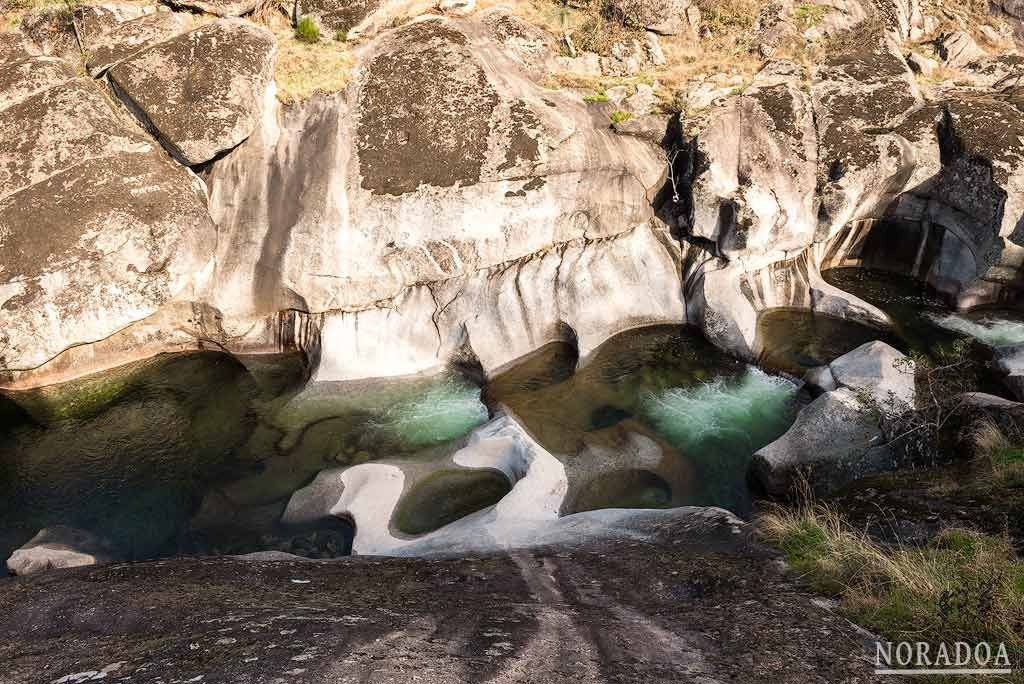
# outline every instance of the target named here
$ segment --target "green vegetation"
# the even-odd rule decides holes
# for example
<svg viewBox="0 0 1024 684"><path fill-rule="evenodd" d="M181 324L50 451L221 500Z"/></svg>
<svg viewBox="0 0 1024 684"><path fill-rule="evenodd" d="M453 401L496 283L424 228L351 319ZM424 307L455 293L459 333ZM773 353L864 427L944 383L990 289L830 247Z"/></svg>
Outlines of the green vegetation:
<svg viewBox="0 0 1024 684"><path fill-rule="evenodd" d="M334 39L338 42L348 42L348 30L340 30L335 33Z"/></svg>
<svg viewBox="0 0 1024 684"><path fill-rule="evenodd" d="M1024 444L1020 434L1015 434L1012 438L995 422L988 417L979 421L974 425L970 435L978 459L987 464L990 470L989 480L992 486L1005 487L1024 487Z"/></svg>
<svg viewBox="0 0 1024 684"><path fill-rule="evenodd" d="M278 54L275 70L275 80L278 86L277 95L282 102L302 102L317 93L331 94L343 90L349 81L355 60L346 43L336 41L308 42L298 37L298 29L294 30L289 26L275 32L278 42Z"/></svg>
<svg viewBox="0 0 1024 684"><path fill-rule="evenodd" d="M615 111L610 115L610 119L613 124L619 124L629 120L633 117L632 113L624 111Z"/></svg>
<svg viewBox="0 0 1024 684"><path fill-rule="evenodd" d="M799 25L804 28L809 28L814 26L829 12L831 8L825 5L809 4L800 4L794 10L794 17Z"/></svg>
<svg viewBox="0 0 1024 684"><path fill-rule="evenodd" d="M624 14L622 7L613 8L610 0L586 0L570 2L566 0L559 0L551 13L551 17L562 36L567 48L570 42L576 50L591 52L601 55L608 55L613 45L631 37L642 37L643 28L637 17L642 10L643 0L635 0L635 8L627 8Z"/></svg>
<svg viewBox="0 0 1024 684"><path fill-rule="evenodd" d="M698 0L703 25L713 34L727 33L737 29L748 29L753 26L759 6L755 5L747 0Z"/></svg>
<svg viewBox="0 0 1024 684"><path fill-rule="evenodd" d="M312 44L320 41L320 32L319 28L311 16L303 16L298 21L295 28L295 36L299 41Z"/></svg>
<svg viewBox="0 0 1024 684"><path fill-rule="evenodd" d="M602 90L593 95L588 95L583 98L584 102L588 104L599 103L604 103L609 101L607 94Z"/></svg>
<svg viewBox="0 0 1024 684"><path fill-rule="evenodd" d="M1020 662L1024 654L1024 565L1008 539L961 529L947 529L925 546L883 545L851 527L834 508L819 504L805 504L792 509L778 507L758 519L762 534L786 553L790 565L818 589L839 597L843 612L854 621L893 640L948 642L956 641L1005 643L1012 662Z"/></svg>

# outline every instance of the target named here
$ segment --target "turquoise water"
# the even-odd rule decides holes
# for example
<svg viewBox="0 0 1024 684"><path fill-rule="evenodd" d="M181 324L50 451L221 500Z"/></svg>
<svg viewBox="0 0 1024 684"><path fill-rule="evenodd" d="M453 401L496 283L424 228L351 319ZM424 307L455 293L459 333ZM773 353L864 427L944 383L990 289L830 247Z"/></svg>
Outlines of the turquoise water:
<svg viewBox="0 0 1024 684"><path fill-rule="evenodd" d="M488 418L478 386L456 375L377 382L305 385L307 372L297 355L234 358L222 353L169 354L60 386L25 392L0 393L0 561L42 528L61 524L99 533L129 559L188 553L241 553L271 548L318 556L345 554L352 532L335 521L300 529L285 529L276 522L293 492L309 483L321 469L407 454L463 436Z"/></svg>
<svg viewBox="0 0 1024 684"><path fill-rule="evenodd" d="M461 374L345 383L308 383L309 372L299 355L240 357L211 352L165 355L62 385L24 392L0 392L0 557L4 558L46 526L65 525L91 531L109 541L126 558L140 559L181 554L225 554L277 549L321 558L347 553L352 527L333 519L298 529L281 525L279 519L292 494L325 469L378 460L410 464L410 490L399 520L411 531L427 530L493 502L505 492L504 480L446 470L445 457L500 404L510 407L529 431L565 465L571 488L563 513L606 507L655 507L715 503L743 513L750 505L744 477L751 454L786 430L795 412L796 385L724 356L696 334L679 327L657 327L628 332L607 340L581 368L572 347L553 344L482 387Z"/></svg>
<svg viewBox="0 0 1024 684"><path fill-rule="evenodd" d="M705 484L708 503L724 506L745 513L749 506L749 495L743 478L752 454L784 433L794 418L798 384L785 377L770 375L755 367L749 367L738 376L716 378L712 381L689 387L680 387L647 393L641 411L646 421L695 464Z"/></svg>
<svg viewBox="0 0 1024 684"><path fill-rule="evenodd" d="M753 452L780 436L792 422L797 406L798 384L781 376L774 376L728 357L688 328L661 326L629 331L606 341L581 368L573 371L564 345L553 345L496 379L484 394L491 403L508 405L538 441L565 464L570 482L570 512L601 507L632 507L643 501L653 507L688 505L719 505L742 514L750 509L750 496L744 477ZM660 463L640 465L623 456L619 462L593 467L594 451L630 453L630 432L659 442L664 455Z"/></svg>

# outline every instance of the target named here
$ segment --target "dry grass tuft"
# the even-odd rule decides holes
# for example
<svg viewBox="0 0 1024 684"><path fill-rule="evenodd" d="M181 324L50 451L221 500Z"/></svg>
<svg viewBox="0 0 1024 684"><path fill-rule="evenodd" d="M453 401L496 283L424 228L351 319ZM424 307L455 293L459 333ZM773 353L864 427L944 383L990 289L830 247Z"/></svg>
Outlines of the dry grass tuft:
<svg viewBox="0 0 1024 684"><path fill-rule="evenodd" d="M924 547L880 545L850 526L833 507L809 503L792 508L777 507L760 517L757 523L763 535L785 552L792 567L806 576L818 588L841 598L843 610L851 619L890 638L952 642L958 640L1004 642L1015 663L1024 655L1024 564L1017 558L1010 540L960 529L948 529Z"/></svg>
<svg viewBox="0 0 1024 684"><path fill-rule="evenodd" d="M355 62L355 58L346 42L328 39L313 43L306 43L298 40L289 24L271 26L278 38L278 53L274 76L277 86L277 98L285 103L294 103L303 101L318 93L330 94L342 91L350 81Z"/></svg>
<svg viewBox="0 0 1024 684"><path fill-rule="evenodd" d="M984 459L990 469L992 485L1006 487L1024 487L1024 445L1012 439L990 418L984 418L975 423L970 434L970 438L979 458Z"/></svg>

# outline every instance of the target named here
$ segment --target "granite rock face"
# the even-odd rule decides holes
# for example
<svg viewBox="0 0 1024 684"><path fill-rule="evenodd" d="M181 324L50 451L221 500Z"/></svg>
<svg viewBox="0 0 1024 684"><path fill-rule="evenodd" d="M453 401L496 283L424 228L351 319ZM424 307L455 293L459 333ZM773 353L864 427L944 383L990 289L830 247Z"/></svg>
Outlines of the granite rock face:
<svg viewBox="0 0 1024 684"><path fill-rule="evenodd" d="M113 66L154 44L170 39L188 29L192 22L184 15L167 11L154 11L129 20L91 30L84 28L95 22L84 22L77 24L79 39L87 56L86 64L91 76L97 77Z"/></svg>
<svg viewBox="0 0 1024 684"><path fill-rule="evenodd" d="M876 420L851 389L841 388L822 395L801 411L792 427L779 439L755 453L750 467L753 479L768 493L775 496L792 496L802 480L806 481L816 495L826 495L859 478L894 468L897 460Z"/></svg>
<svg viewBox="0 0 1024 684"><path fill-rule="evenodd" d="M94 535L86 531L64 526L56 526L43 529L25 545L14 552L6 562L7 568L14 574L23 576L55 569L77 567L109 562L115 559L116 555L108 544Z"/></svg>
<svg viewBox="0 0 1024 684"><path fill-rule="evenodd" d="M181 559L69 569L56 576L21 577L0 591L0 655L10 684L50 682L64 677L147 680L195 679L236 684L255 681L298 680L314 684L352 680L405 681L415 671L426 681L466 684L491 680L553 684L598 684L606 682L765 682L805 684L809 681L850 682L864 679L865 659L871 657L862 633L785 572L775 553L758 545L721 510L679 509L672 511L634 511L621 516L621 532L616 536L579 535L573 547L515 551L465 559L390 559L360 557L314 563L283 555L273 559Z"/></svg>
<svg viewBox="0 0 1024 684"><path fill-rule="evenodd" d="M258 0L161 0L172 7L185 10L203 12L221 17L238 17L252 12L259 4Z"/></svg>
<svg viewBox="0 0 1024 684"><path fill-rule="evenodd" d="M259 122L275 59L276 41L268 30L243 20L221 19L171 39L154 45L123 61L110 70L109 77L115 89L136 111L145 124L176 159L187 165L201 164L236 146L248 137Z"/></svg>
<svg viewBox="0 0 1024 684"><path fill-rule="evenodd" d="M820 395L799 413L792 427L777 440L755 453L749 472L763 489L772 495L781 496L792 494L804 478L816 494L830 494L856 479L893 469L897 464L897 452L890 444L882 423L882 414L896 415L914 408L916 399L913 363L907 357L883 342L873 341L859 347L808 374L808 381Z"/></svg>
<svg viewBox="0 0 1024 684"><path fill-rule="evenodd" d="M491 374L548 341L577 344L582 359L610 334L649 323L697 324L716 345L743 358L759 358L758 316L773 307L797 307L880 326L890 322L882 311L825 283L819 272L835 266L871 266L924 279L962 306L1018 302L1021 292L1024 134L1012 95L1021 71L1011 55L975 60L962 72L999 96L948 87L925 102L899 44L920 28L920 7L910 1L884 4L882 21L857 20L839 31L827 59L811 68L773 59L737 94L724 89L693 122L650 113L660 105L651 88L609 89L607 107L584 103L577 93L547 87L547 73L565 63L554 37L499 8L449 18L426 14L406 23L390 21L401 7L296 3L293 17L349 12L336 27L361 35L350 85L342 92L286 107L275 101L270 80L275 48L273 34L242 19L218 19L180 35L177 15L113 2L76 12L74 29L111 85L153 135L130 137L92 122L91 106L65 65L44 56L6 69L5 95L19 120L28 119L23 96L41 88L77 112L82 134L65 127L50 151L21 155L0 169L15 186L46 180L71 160L109 150L154 150L153 137L179 162L201 169L219 239L188 279L179 270L163 292L192 288L183 299L152 299L102 335L54 334L29 363L4 363L23 385L41 381L49 370L26 372L68 348L61 372L95 370L140 354L209 340L231 351L276 351L296 343L312 358L319 381L424 372L466 359ZM624 8L680 17L693 9L686 4ZM608 106L634 113L634 120L608 128ZM11 139L27 151L31 127L14 126ZM202 192L200 181L178 169L194 192ZM29 48L8 40L22 63ZM839 8L852 18L857 2Z"/></svg>
<svg viewBox="0 0 1024 684"><path fill-rule="evenodd" d="M694 284L686 299L690 316L718 346L751 359L761 354L756 322L760 312L775 307L809 308L822 313L884 325L887 319L879 310L822 282L821 269L856 265L887 270L927 281L962 307L1020 301L1024 288L1024 208L1021 203L1024 145L1018 108L1007 100L965 90L944 90L942 101L925 103L892 35L866 27L837 42L835 52L810 72L810 94L799 87L807 75L796 65L770 61L747 89L710 114L707 123L691 140L675 149L675 201L660 203L659 215L689 240L713 255L683 279ZM986 68L1004 79L1014 62Z"/></svg>
<svg viewBox="0 0 1024 684"><path fill-rule="evenodd" d="M213 215L225 236L210 300L240 334L253 320L287 308L322 314L319 381L439 370L452 357L469 353L490 373L544 343L572 336L585 352L613 333L642 324L683 320L685 313L679 289L661 283L678 281L680 246L654 223L648 195L659 185L664 167L658 147L596 125L581 100L537 86L544 73L535 66L553 57L534 30L502 12L488 11L464 20L430 19L418 21L379 37L365 54L347 97L317 97L298 109L267 111L264 122L244 145L213 167L209 180ZM587 306L587 297L603 297L604 307ZM404 345L380 344L384 340L401 338Z"/></svg>
<svg viewBox="0 0 1024 684"><path fill-rule="evenodd" d="M49 57L39 56L0 64L0 247L4 256L0 266L0 362L4 375L40 366L70 347L96 342L155 312L192 287L208 263L214 242L214 228L207 213L204 192L197 178L167 158L148 135L117 117L93 82L76 77L69 65Z"/></svg>

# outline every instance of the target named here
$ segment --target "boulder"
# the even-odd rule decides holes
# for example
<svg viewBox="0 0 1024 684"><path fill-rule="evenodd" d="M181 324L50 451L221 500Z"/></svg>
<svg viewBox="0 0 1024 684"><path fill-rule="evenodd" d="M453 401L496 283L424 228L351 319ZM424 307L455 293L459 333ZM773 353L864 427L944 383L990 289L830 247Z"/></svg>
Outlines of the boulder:
<svg viewBox="0 0 1024 684"><path fill-rule="evenodd" d="M793 425L782 437L755 453L750 468L752 478L768 493L775 496L792 495L804 478L816 495L826 495L859 478L894 468L896 464L893 451L888 447L877 418L863 406L855 393L846 387L821 395L799 413Z"/></svg>
<svg viewBox="0 0 1024 684"><path fill-rule="evenodd" d="M185 10L203 12L221 17L238 17L252 12L259 4L259 0L161 0L172 7Z"/></svg>
<svg viewBox="0 0 1024 684"><path fill-rule="evenodd" d="M665 115L648 114L633 117L621 122L613 123L613 129L617 134L636 137L659 145L666 135L666 119Z"/></svg>
<svg viewBox="0 0 1024 684"><path fill-rule="evenodd" d="M803 378L804 383L814 396L818 396L824 393L838 389L835 378L830 368L826 365L813 368L807 371Z"/></svg>
<svg viewBox="0 0 1024 684"><path fill-rule="evenodd" d="M0 248L4 256L0 272L0 375L7 381L16 371L38 367L67 349L107 338L126 326L150 315L188 288L210 259L215 237L214 227L206 211L205 195L200 181L167 158L144 132L124 124L111 110L106 99L89 79L75 78L68 65L48 57L37 57L0 68Z"/></svg>
<svg viewBox="0 0 1024 684"><path fill-rule="evenodd" d="M87 33L80 29L79 34L86 56L86 64L91 76L97 77L116 64L150 46L167 40L187 30L191 23L185 15L164 10L145 14L137 18L120 23L102 32Z"/></svg>
<svg viewBox="0 0 1024 684"><path fill-rule="evenodd" d="M644 116L652 113L661 101L655 96L653 87L642 83L637 85L634 93L623 100L626 110L635 116Z"/></svg>
<svg viewBox="0 0 1024 684"><path fill-rule="evenodd" d="M978 45L970 34L964 31L956 31L941 38L938 43L938 53L947 67L958 69L986 55L985 51Z"/></svg>
<svg viewBox="0 0 1024 684"><path fill-rule="evenodd" d="M12 30L2 30L0 33L0 64L14 62L39 54L40 50L25 34L20 31Z"/></svg>
<svg viewBox="0 0 1024 684"><path fill-rule="evenodd" d="M9 571L16 575L24 576L48 570L93 565L116 560L116 555L111 546L90 532L67 526L51 526L43 529L23 546L14 552L6 562Z"/></svg>
<svg viewBox="0 0 1024 684"><path fill-rule="evenodd" d="M260 120L269 83L272 77L276 48L274 36L266 29L239 19L220 19L148 48L115 66L109 73L110 81L115 90L133 109L175 158L187 165L201 164L236 146L247 138Z"/></svg>
<svg viewBox="0 0 1024 684"><path fill-rule="evenodd" d="M938 61L923 55L917 52L911 52L907 58L907 63L914 72L926 77L931 76L940 66Z"/></svg>
<svg viewBox="0 0 1024 684"><path fill-rule="evenodd" d="M882 406L896 410L902 407L910 408L914 406L915 398L915 380L913 362L903 354L886 343L879 341L873 341L864 344L831 362L828 367L837 386L847 388L857 393L868 393Z"/></svg>
<svg viewBox="0 0 1024 684"><path fill-rule="evenodd" d="M296 23L302 17L311 17L316 23L322 35L333 36L340 32L347 33L354 28L381 6L381 0L357 0L353 2L345 0L295 0L293 8L293 19Z"/></svg>
<svg viewBox="0 0 1024 684"><path fill-rule="evenodd" d="M610 76L633 76L643 71L653 65L658 57L663 55L660 50L660 46L655 48L648 41L635 38L628 38L613 44L606 55L600 58L602 74Z"/></svg>
<svg viewBox="0 0 1024 684"><path fill-rule="evenodd" d="M610 0L609 9L618 16L623 23L632 26L641 26L649 31L664 35L673 35L685 32L695 33L699 28L700 16L699 9L689 0Z"/></svg>
<svg viewBox="0 0 1024 684"><path fill-rule="evenodd" d="M965 446L969 449L976 445L970 444L971 428L980 419L992 420L1007 436L1024 436L1024 403L1013 401L1000 397L979 392L961 394L958 398L962 403L960 410L953 420L949 431L962 442L968 442Z"/></svg>

